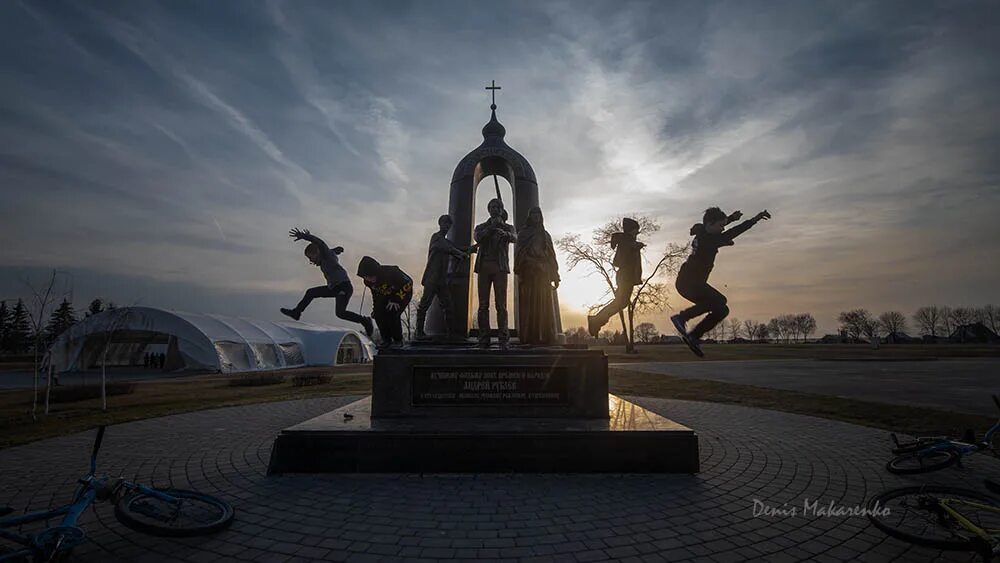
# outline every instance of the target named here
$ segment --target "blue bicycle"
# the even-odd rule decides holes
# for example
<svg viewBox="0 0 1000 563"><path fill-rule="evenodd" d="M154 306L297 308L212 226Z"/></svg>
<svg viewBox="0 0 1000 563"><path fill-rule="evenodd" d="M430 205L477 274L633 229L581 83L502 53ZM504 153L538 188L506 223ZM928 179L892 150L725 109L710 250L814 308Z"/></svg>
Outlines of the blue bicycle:
<svg viewBox="0 0 1000 563"><path fill-rule="evenodd" d="M74 547L85 540L85 533L77 524L80 517L91 504L97 501L109 501L115 503L115 515L119 521L131 529L152 535L181 537L208 534L226 528L234 519L234 510L228 503L212 496L188 490L151 488L116 477L96 476L96 460L106 430L103 426L98 429L90 462L90 472L78 481L79 485L71 503L49 510L8 517L14 510L9 507L0 507L0 538L18 545L12 549L0 545L0 563L22 562L45 563L64 560ZM46 521L62 516L59 524L34 533L20 533L20 527L30 523Z"/></svg>
<svg viewBox="0 0 1000 563"><path fill-rule="evenodd" d="M976 440L971 429L961 441L942 436L918 438L911 442L901 443L894 433L890 435L894 443L893 454L897 455L886 464L888 471L897 474L914 474L925 473L945 468L957 463L961 466L961 458L967 455L980 452L987 452L1000 457L993 444L993 437L1000 429L1000 419L986 433L982 440ZM999 410L1000 400L996 394L991 397Z"/></svg>

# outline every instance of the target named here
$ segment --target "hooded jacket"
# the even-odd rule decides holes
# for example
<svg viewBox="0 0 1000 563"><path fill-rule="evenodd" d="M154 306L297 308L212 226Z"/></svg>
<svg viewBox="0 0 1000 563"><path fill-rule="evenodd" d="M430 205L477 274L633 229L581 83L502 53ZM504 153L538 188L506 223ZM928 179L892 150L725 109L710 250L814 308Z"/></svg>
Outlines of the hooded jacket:
<svg viewBox="0 0 1000 563"><path fill-rule="evenodd" d="M692 242L692 252L682 266L685 276L693 276L706 280L714 267L714 262L720 247L735 245L734 239L757 223L757 218L744 221L736 226L719 233L708 233L701 222L691 226L690 233L694 238Z"/></svg>
<svg viewBox="0 0 1000 563"><path fill-rule="evenodd" d="M627 283L638 285L642 280L642 269L641 250L644 245L636 240L634 236L626 233L630 231L638 232L639 226L637 221L626 217L623 221L623 232L617 232L612 235L610 242L612 249L616 250L612 265L618 268L618 274L621 279L618 284Z"/></svg>
<svg viewBox="0 0 1000 563"><path fill-rule="evenodd" d="M358 265L357 275L363 278L368 277L374 277L375 281L371 283L367 280L363 283L371 289L373 296L373 304L376 309L382 308L389 302L394 302L401 306L400 310L406 307L412 298L413 284L412 279L398 267L394 265L382 265L370 256L364 256Z"/></svg>

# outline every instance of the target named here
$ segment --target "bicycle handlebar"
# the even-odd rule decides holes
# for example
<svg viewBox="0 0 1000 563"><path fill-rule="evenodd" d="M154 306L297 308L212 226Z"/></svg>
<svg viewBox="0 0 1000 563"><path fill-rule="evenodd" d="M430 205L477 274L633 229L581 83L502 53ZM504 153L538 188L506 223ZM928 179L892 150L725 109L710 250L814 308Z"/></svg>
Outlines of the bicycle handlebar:
<svg viewBox="0 0 1000 563"><path fill-rule="evenodd" d="M105 431L105 426L101 424L98 428L96 437L92 452L91 461L91 468L90 473L93 474L96 472L96 461L99 450L100 449Z"/></svg>

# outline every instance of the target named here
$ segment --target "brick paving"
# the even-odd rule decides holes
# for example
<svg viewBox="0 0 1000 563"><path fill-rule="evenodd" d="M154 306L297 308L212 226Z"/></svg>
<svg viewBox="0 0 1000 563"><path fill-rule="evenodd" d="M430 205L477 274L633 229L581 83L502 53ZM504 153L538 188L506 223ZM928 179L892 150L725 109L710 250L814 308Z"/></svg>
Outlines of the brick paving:
<svg viewBox="0 0 1000 563"><path fill-rule="evenodd" d="M347 403L357 398L318 399L226 408L129 423L108 428L98 469L149 484L191 488L228 498L236 508L238 517L230 529L210 537L179 539L152 538L129 530L116 521L111 505L99 504L81 522L90 540L77 548L72 561L210 562L227 561L279 562L416 560L599 561L915 561L969 561L966 554L942 554L889 539L862 518L752 517L754 498L774 506L801 506L804 499L853 507L881 489L916 482L942 482L977 487L981 478L997 471L996 460L980 457L969 460L965 467L907 480L884 471L889 445L884 431L803 416L728 405L631 397L642 406L696 429L700 434L702 471L697 475L338 475L266 477L265 472L272 440L279 430ZM0 503L31 511L67 500L73 494L75 479L85 472L93 431L0 451Z"/></svg>

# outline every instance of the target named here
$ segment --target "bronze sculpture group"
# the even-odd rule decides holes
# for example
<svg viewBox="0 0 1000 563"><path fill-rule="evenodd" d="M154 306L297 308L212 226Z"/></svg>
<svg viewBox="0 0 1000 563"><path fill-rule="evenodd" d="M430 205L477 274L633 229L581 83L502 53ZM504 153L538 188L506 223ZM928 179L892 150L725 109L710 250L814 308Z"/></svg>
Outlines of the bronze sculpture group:
<svg viewBox="0 0 1000 563"><path fill-rule="evenodd" d="M528 161L504 143L505 128L497 121L494 96L490 121L483 129L484 143L462 160L453 178L451 208L457 216L443 215L438 219L438 230L430 237L426 266L421 281L424 292L417 306L415 341L465 342L468 319L455 319L456 304L461 314L466 312L464 303L455 301L455 294L468 298L469 281L468 260L475 253L474 271L477 275L478 303L478 347L487 349L491 346L490 299L494 302L497 323L496 332L498 345L503 351L510 347L511 333L508 325L507 290L511 271L517 277L516 290L518 340L522 346L549 346L558 343L559 315L556 293L560 280L558 263L551 236L545 229L542 211L537 205L537 183ZM332 248L307 230L291 229L292 239L310 241L304 252L311 263L321 268L327 284L309 289L294 309L281 309L282 313L296 320L314 298L335 298L337 317L362 325L371 338L375 319L384 347L403 344L401 318L412 297L412 279L396 266L384 266L366 255L357 270L374 296L372 318L353 313L346 308L354 289L338 257L343 247ZM702 221L691 228L693 251L679 271L675 285L678 293L694 304L670 318L679 335L696 355L703 356L699 339L729 315L726 297L707 283L719 248L732 245L735 238L761 220L771 218L767 210L731 229L724 228L743 216L739 211L727 215L715 206L706 210ZM588 331L595 339L609 320L631 304L636 287L643 284L641 252L645 245L637 239L642 227L634 219L624 218L621 231L613 234L608 242L613 250L616 287L612 301L587 318ZM528 213L518 218L525 224L511 225L500 194L496 171L486 173L493 176L497 196L488 203L488 220L470 229L474 189L483 176L480 165L489 160L495 169L498 157L517 177ZM425 329L428 313L436 299L445 333L429 339ZM702 315L706 316L689 332L687 323ZM470 243L466 229L473 230L475 245L461 246ZM461 231L448 238L457 218ZM461 184L472 180L473 192ZM493 84L486 88L493 93L501 88ZM514 256L511 268L511 244Z"/></svg>
<svg viewBox="0 0 1000 563"><path fill-rule="evenodd" d="M455 260L465 260L475 253L475 272L478 278L478 347L486 349L491 345L490 313L489 306L492 295L497 317L497 338L500 349L505 351L510 345L507 304L508 277L512 271L517 277L519 343L528 346L549 346L557 343L558 309L554 296L560 282L559 268L551 236L545 229L542 211L538 206L530 209L525 224L518 229L506 222L508 215L500 198L495 198L488 203L489 219L475 227L475 246L459 247L446 237L454 224L449 214L438 218L438 229L430 238L427 262L422 279L423 295L417 307L415 341L428 340L425 330L426 314L436 298L448 329L445 341L453 341L451 333L452 300L449 285L449 272L457 269ZM292 229L289 234L293 239L310 241L304 252L310 262L321 268L328 284L309 289L295 309L281 309L282 313L296 320L314 298L336 298L336 316L362 325L368 336L372 336L374 318L382 338L381 346L403 345L401 318L413 295L413 280L396 266L386 266L367 256L361 259L357 272L373 295L373 318L361 316L345 309L354 289L338 259L343 247L330 248L323 240L306 230ZM734 245L734 239L760 221L772 217L766 210L730 229L724 228L743 217L740 211L727 215L718 208L707 209L701 222L692 227L692 252L678 273L675 285L679 294L694 304L669 318L678 333L696 355L703 356L699 339L729 314L726 297L707 283L719 248ZM617 290L612 301L588 319L588 332L596 338L602 327L629 304L635 287L643 282L641 251L645 245L637 239L641 227L634 219L624 218L621 232L614 233L608 242L615 251L613 265L616 269ZM687 331L687 321L705 315L694 329ZM514 245L513 270L510 263L510 245Z"/></svg>

